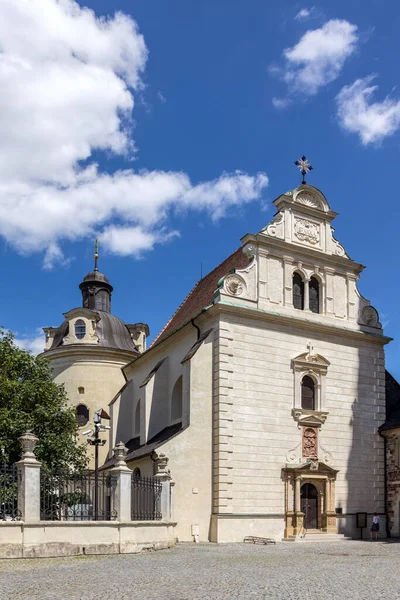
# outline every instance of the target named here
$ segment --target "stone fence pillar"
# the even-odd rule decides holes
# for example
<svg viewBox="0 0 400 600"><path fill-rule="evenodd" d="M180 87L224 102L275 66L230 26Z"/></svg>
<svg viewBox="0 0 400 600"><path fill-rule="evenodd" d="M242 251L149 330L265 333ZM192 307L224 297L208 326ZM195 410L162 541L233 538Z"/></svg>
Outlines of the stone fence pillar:
<svg viewBox="0 0 400 600"><path fill-rule="evenodd" d="M111 509L116 512L118 521L131 521L131 482L132 472L127 466L125 460L128 450L122 442L119 442L113 449L114 456L117 462L115 466L110 471L112 480L113 490L111 500L112 504Z"/></svg>
<svg viewBox="0 0 400 600"><path fill-rule="evenodd" d="M167 467L169 460L165 454L153 452L152 457L154 464L154 476L160 481L162 486L161 497L161 508L162 520L168 521L172 520L173 509L172 504L172 490L173 484L170 471Z"/></svg>
<svg viewBox="0 0 400 600"><path fill-rule="evenodd" d="M39 440L31 431L27 431L26 433L18 438L21 444L22 454L20 461L16 463L18 470L18 508L21 513L21 520L29 523L40 522L40 471L41 463L35 458L34 450Z"/></svg>

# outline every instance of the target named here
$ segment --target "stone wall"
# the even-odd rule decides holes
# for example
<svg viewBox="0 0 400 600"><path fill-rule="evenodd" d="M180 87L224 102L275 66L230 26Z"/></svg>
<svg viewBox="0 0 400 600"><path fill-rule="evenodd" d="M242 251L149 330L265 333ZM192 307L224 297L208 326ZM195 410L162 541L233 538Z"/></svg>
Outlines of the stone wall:
<svg viewBox="0 0 400 600"><path fill-rule="evenodd" d="M388 520L388 525L391 536L400 537L400 429L391 429L393 430L384 431L383 434L387 440L386 453L387 477L387 498Z"/></svg>
<svg viewBox="0 0 400 600"><path fill-rule="evenodd" d="M263 535L270 533L272 537L282 537L284 528L285 492L281 469L292 460L296 460L302 440L301 429L293 416L295 396L295 380L292 362L295 357L306 351L308 342L312 340L315 352L330 361L326 377L324 409L329 413L319 432L319 459L338 470L334 508L341 509L340 532L355 536L352 515L359 511L384 513L384 443L376 430L385 418L384 356L382 345L361 337L347 338L337 333L324 333L316 328L308 330L285 323L274 324L261 316L259 320L235 313L222 316L215 351L215 388L214 395L216 428L214 463L216 482L214 497L214 513L223 515L224 522L231 513L235 518L230 521L230 541L239 541L252 514L265 518L262 528ZM281 530L277 531L275 518L281 518Z"/></svg>
<svg viewBox="0 0 400 600"><path fill-rule="evenodd" d="M43 522L37 523L11 522L0 522L0 558L30 558L87 555L96 554L113 554L136 553L146 550L157 550L171 547L175 544L174 529L174 523L159 521L121 522Z"/></svg>

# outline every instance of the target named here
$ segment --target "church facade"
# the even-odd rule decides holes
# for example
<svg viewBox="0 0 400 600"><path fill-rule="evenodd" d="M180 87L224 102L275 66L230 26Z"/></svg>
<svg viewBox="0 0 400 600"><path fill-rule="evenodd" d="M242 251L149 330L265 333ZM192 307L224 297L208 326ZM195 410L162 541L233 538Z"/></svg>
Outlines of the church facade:
<svg viewBox="0 0 400 600"><path fill-rule="evenodd" d="M121 440L128 448L127 465L144 475L152 475L154 460L163 453L168 459L173 481L176 534L179 540L241 541L250 535L279 539L302 535L306 530L360 536L356 528L356 512L381 513L381 527L385 531L385 442L378 429L385 421L385 375L384 346L390 339L384 336L375 308L358 292L357 283L364 266L352 260L333 234L332 221L336 217L323 194L314 187L304 184L274 200L277 212L272 221L258 233L244 235L242 246L196 285L148 349L131 356L122 369L126 382L110 401L111 447ZM113 465L110 458L105 467Z"/></svg>

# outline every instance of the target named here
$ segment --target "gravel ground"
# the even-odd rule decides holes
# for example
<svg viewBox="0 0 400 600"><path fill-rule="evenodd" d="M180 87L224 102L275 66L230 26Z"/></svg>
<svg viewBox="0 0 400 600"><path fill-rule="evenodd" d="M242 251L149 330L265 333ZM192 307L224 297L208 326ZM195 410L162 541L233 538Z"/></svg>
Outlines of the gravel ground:
<svg viewBox="0 0 400 600"><path fill-rule="evenodd" d="M400 543L343 541L339 542L297 544L285 543L265 547L242 544L215 545L211 544L181 544L169 550L133 555L47 559L0 560L0 600L28 599L113 600L139 599L152 600L190 600L199 599L232 600L236 599L335 600L400 599Z"/></svg>

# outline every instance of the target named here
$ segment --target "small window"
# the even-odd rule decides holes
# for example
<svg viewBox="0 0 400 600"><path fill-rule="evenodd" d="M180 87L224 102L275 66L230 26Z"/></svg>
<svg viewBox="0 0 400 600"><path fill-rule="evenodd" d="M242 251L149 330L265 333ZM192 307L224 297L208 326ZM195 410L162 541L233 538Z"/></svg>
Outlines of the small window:
<svg viewBox="0 0 400 600"><path fill-rule="evenodd" d="M86 327L85 323L82 319L78 319L75 323L75 335L77 339L82 339L85 337L86 331Z"/></svg>
<svg viewBox="0 0 400 600"><path fill-rule="evenodd" d="M78 386L78 393L80 394L84 394L85 390L84 391L84 387L80 386L79 388Z"/></svg>
<svg viewBox="0 0 400 600"><path fill-rule="evenodd" d="M138 477L137 478L141 477L141 471L139 467L136 467L133 472L134 477Z"/></svg>
<svg viewBox="0 0 400 600"><path fill-rule="evenodd" d="M173 389L172 393L171 402L171 422L174 423L182 420L182 403L183 405L182 398L183 394L182 385L182 376L180 376L176 382Z"/></svg>
<svg viewBox="0 0 400 600"><path fill-rule="evenodd" d="M83 427L84 426L88 423L89 419L89 410L85 405L81 404L76 407L76 419L79 426L79 427Z"/></svg>
<svg viewBox="0 0 400 600"><path fill-rule="evenodd" d="M319 281L315 277L311 277L309 284L309 308L311 312L316 313L320 313L320 300Z"/></svg>
<svg viewBox="0 0 400 600"><path fill-rule="evenodd" d="M315 410L315 384L312 378L308 376L305 376L302 381L301 396L301 404L303 409L308 410Z"/></svg>
<svg viewBox="0 0 400 600"><path fill-rule="evenodd" d="M299 273L294 273L293 278L293 307L300 310L304 310L304 283Z"/></svg>

